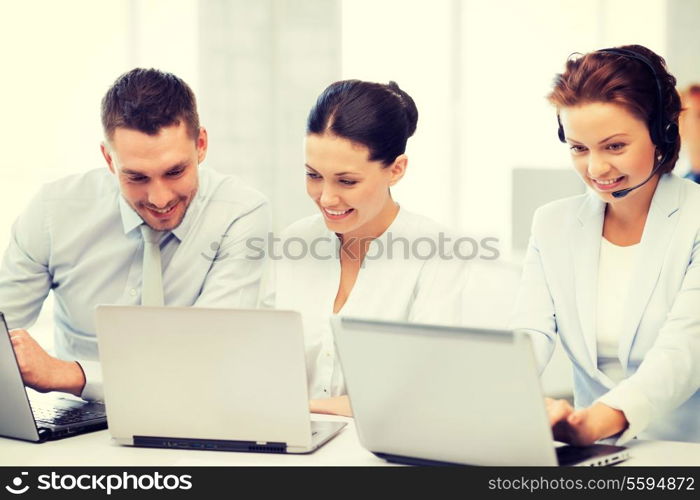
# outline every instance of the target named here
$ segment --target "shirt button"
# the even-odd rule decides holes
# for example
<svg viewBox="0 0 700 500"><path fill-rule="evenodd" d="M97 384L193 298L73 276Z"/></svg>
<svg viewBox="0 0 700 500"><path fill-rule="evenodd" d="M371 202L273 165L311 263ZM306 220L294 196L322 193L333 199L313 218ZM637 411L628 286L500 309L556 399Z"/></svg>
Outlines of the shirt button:
<svg viewBox="0 0 700 500"><path fill-rule="evenodd" d="M137 292L137 290L132 288L129 292L131 296L136 296Z"/></svg>
<svg viewBox="0 0 700 500"><path fill-rule="evenodd" d="M330 357L331 355L331 353L330 352L326 352L326 357Z"/></svg>

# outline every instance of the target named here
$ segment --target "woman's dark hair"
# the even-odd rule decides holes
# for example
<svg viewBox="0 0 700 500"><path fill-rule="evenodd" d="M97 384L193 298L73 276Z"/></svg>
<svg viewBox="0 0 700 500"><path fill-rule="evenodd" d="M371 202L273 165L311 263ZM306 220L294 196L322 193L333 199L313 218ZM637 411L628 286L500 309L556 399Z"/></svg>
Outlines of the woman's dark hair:
<svg viewBox="0 0 700 500"><path fill-rule="evenodd" d="M102 101L101 117L104 132L107 139L111 140L117 127L129 128L151 135L157 134L162 127L177 125L181 122L185 122L189 138L196 139L199 134L199 120L194 93L186 83L175 75L154 69L136 68L120 76L108 90Z"/></svg>
<svg viewBox="0 0 700 500"><path fill-rule="evenodd" d="M307 134L321 134L329 133L349 140L367 147L370 153L370 161L379 161L386 166L391 165L397 157L405 152L407 140L416 130L418 111L412 98L393 81L388 84L382 84L357 80L346 80L333 83L324 90L309 113L307 124Z"/></svg>
<svg viewBox="0 0 700 500"><path fill-rule="evenodd" d="M555 77L552 91L547 98L557 109L595 102L618 104L646 123L657 148L663 155L663 164L658 168L661 174L672 171L678 158L680 147L680 137L678 133L678 121L681 108L680 97L675 87L676 78L668 72L664 59L652 51L640 45L629 45L610 50L595 51L567 61L565 71ZM651 67L642 61L624 54L624 52L632 52L647 60ZM668 136L661 140L653 130L662 128ZM618 48L622 54L614 52Z"/></svg>

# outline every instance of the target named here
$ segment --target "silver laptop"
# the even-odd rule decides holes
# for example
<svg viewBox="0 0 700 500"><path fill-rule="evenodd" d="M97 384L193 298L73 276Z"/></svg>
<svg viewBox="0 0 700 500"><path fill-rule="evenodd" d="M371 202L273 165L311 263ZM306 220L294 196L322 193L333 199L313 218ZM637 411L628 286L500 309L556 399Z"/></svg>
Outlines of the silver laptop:
<svg viewBox="0 0 700 500"><path fill-rule="evenodd" d="M389 461L412 464L465 464L494 466L527 465L608 465L628 458L626 448L601 444L589 447L555 446L544 405L533 353L528 335L503 331L385 322L339 317L332 317L332 326L360 441L368 450Z"/></svg>
<svg viewBox="0 0 700 500"><path fill-rule="evenodd" d="M47 394L40 394L25 388L10 339L4 316L0 312L0 402L0 436L38 442L58 439L107 428L104 405L96 402L88 402L72 397L60 397L53 393Z"/></svg>
<svg viewBox="0 0 700 500"><path fill-rule="evenodd" d="M309 413L304 343L301 318L297 312L270 310L241 310L169 307L98 306L96 312L98 342L103 375L103 386L110 432L117 443L136 446L278 453L310 453L336 435L345 424L336 422L312 422Z"/></svg>

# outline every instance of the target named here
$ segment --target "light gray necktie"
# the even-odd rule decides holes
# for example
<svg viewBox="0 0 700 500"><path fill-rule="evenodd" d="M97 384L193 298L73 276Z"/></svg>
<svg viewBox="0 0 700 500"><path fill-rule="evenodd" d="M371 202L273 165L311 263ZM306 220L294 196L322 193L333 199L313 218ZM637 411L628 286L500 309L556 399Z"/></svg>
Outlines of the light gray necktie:
<svg viewBox="0 0 700 500"><path fill-rule="evenodd" d="M142 297L141 304L145 306L163 306L164 304L162 281L162 276L161 257L159 243L161 232L154 230L145 224L140 226L144 242L143 266L142 285Z"/></svg>

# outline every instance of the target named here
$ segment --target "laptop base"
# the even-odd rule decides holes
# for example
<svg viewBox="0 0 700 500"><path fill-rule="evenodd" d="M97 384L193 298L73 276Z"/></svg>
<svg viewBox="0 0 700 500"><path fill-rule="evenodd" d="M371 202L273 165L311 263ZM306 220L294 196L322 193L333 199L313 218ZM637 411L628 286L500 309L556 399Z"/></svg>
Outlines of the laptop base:
<svg viewBox="0 0 700 500"><path fill-rule="evenodd" d="M159 437L138 436L134 436L133 441L134 446L158 448L172 448L217 451L251 452L266 453L287 453L287 447L286 443L280 442L275 442L259 443L252 441L220 440Z"/></svg>
<svg viewBox="0 0 700 500"><path fill-rule="evenodd" d="M569 445L561 446L556 448L557 459L560 466L604 466L613 465L621 462L629 458L629 453L626 447L601 444L594 444L589 446L581 447Z"/></svg>
<svg viewBox="0 0 700 500"><path fill-rule="evenodd" d="M157 448L168 448L216 451L265 453L288 454L300 454L311 453L338 434L347 424L343 422L311 421L312 442L310 448L296 446L290 447L284 442L262 442L238 440L230 440L160 437L150 436L134 436L132 442L133 446Z"/></svg>
<svg viewBox="0 0 700 500"><path fill-rule="evenodd" d="M619 463L629 458L629 453L626 447L601 444L595 444L584 447L578 447L570 445L566 445L556 448L557 458L559 466L607 466ZM378 452L372 452L378 457L392 463L415 466L471 466L466 464L448 462L396 455Z"/></svg>
<svg viewBox="0 0 700 500"><path fill-rule="evenodd" d="M37 423L37 428L39 436L39 441L35 441L38 443L62 439L78 435L107 429L108 425L106 419L99 419L94 422L82 422L77 425L58 426L54 427L50 426L43 427L41 423Z"/></svg>
<svg viewBox="0 0 700 500"><path fill-rule="evenodd" d="M387 461L387 462L405 465L415 466L448 467L453 467L457 466L464 467L468 465L463 464L448 462L425 459L414 457L410 457L377 452L371 452L378 457Z"/></svg>
<svg viewBox="0 0 700 500"><path fill-rule="evenodd" d="M61 396L57 393L38 393L32 390L27 390L27 394L35 421L39 438L36 442L41 442L61 439L89 432L103 430L107 428L106 412L104 404L100 402L82 400L66 396Z"/></svg>

